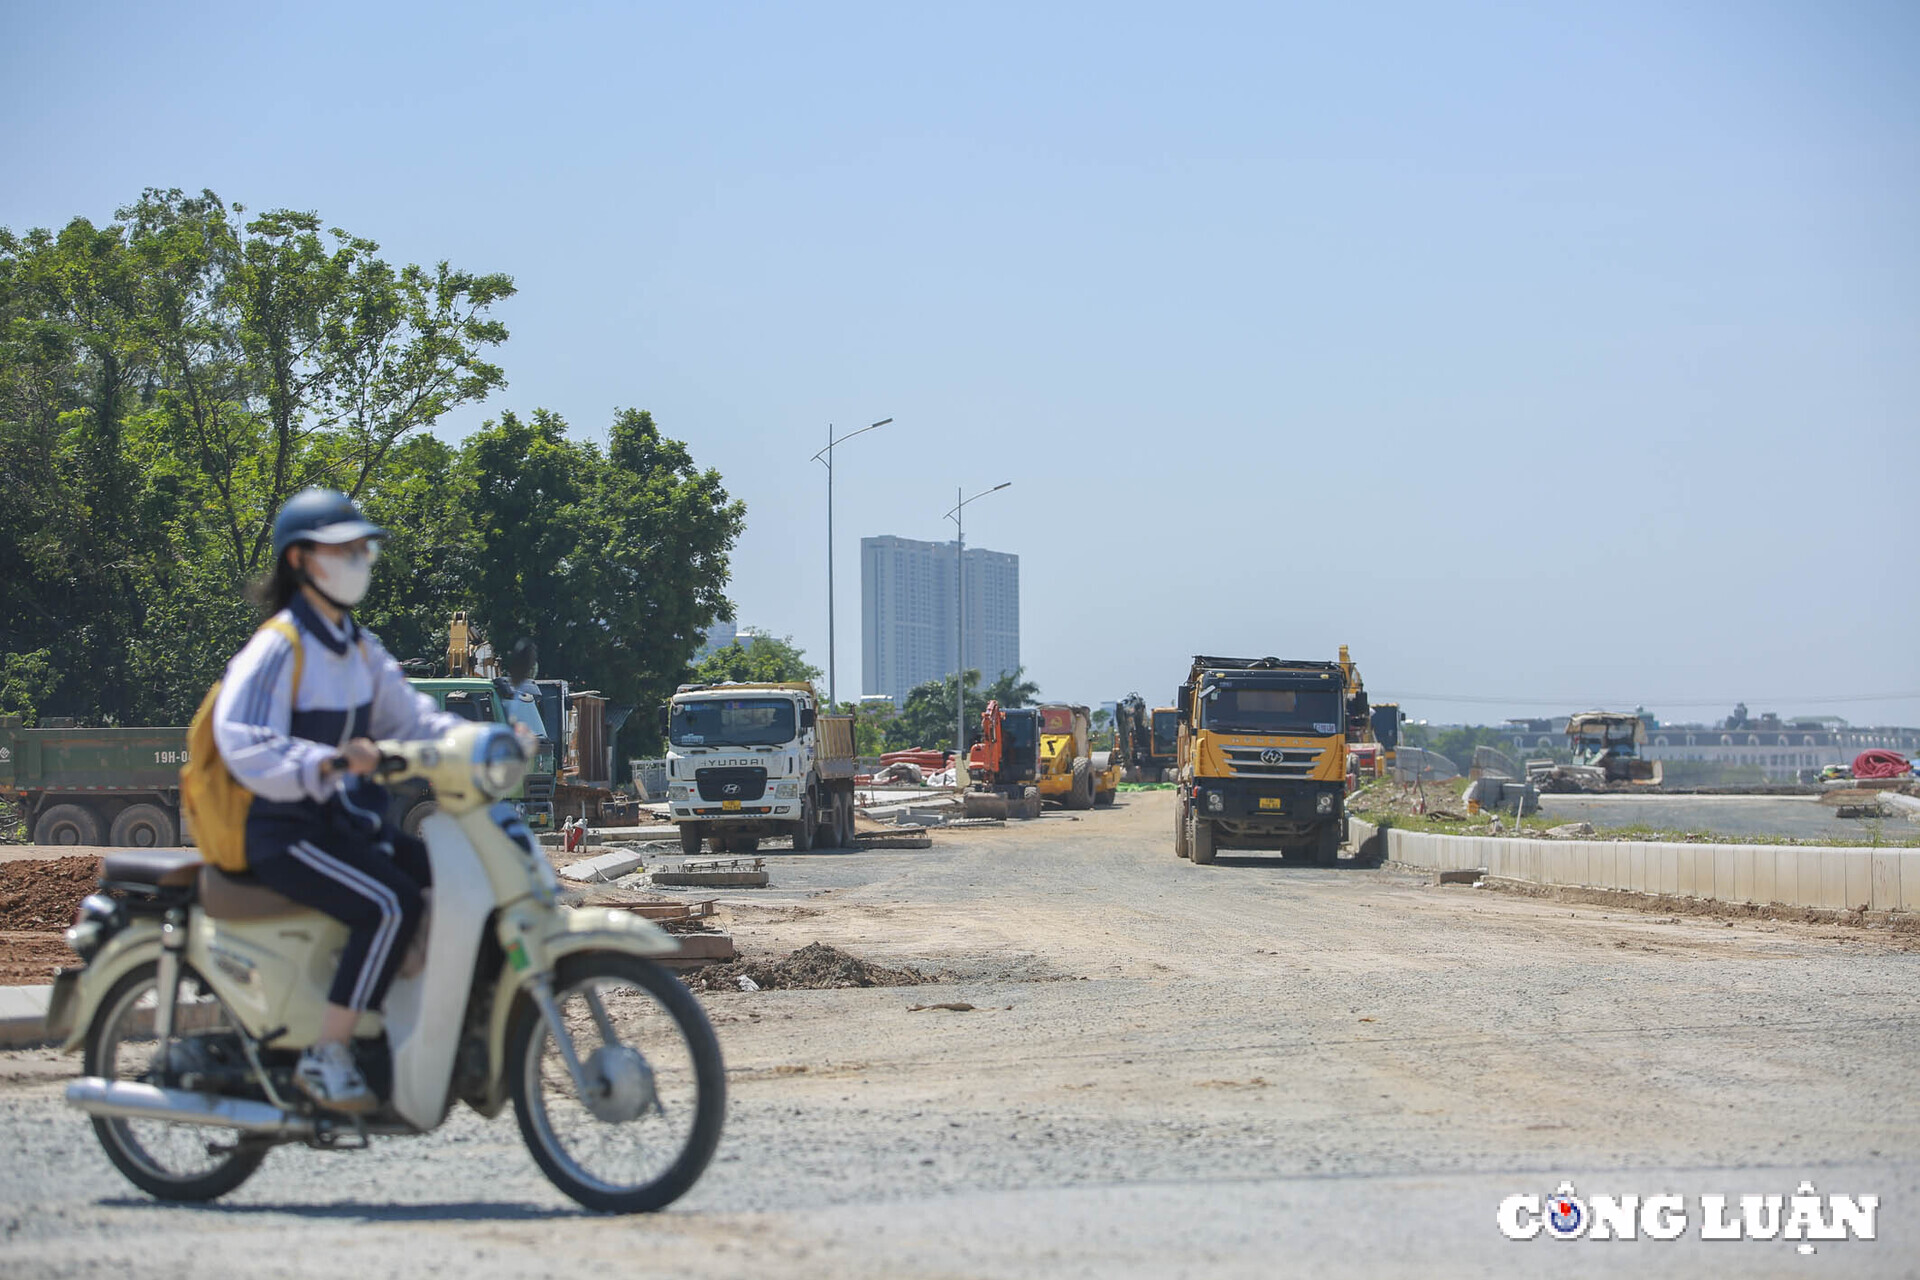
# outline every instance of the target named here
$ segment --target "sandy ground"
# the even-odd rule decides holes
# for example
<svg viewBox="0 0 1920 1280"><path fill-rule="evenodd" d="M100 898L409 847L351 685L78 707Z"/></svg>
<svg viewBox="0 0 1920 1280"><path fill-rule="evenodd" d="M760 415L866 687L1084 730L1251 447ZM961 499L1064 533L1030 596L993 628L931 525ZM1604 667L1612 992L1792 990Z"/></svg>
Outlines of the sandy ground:
<svg viewBox="0 0 1920 1280"><path fill-rule="evenodd" d="M950 972L951 981L917 988L726 993L705 997L727 1052L732 1092L727 1135L707 1177L666 1215L630 1220L585 1217L543 1182L506 1117L487 1124L463 1112L438 1133L349 1155L279 1150L249 1184L213 1208L157 1206L120 1180L57 1092L72 1063L45 1051L0 1055L0 1271L8 1275L195 1275L226 1268L286 1276L569 1275L602 1263L624 1275L930 1277L1655 1274L1914 1275L1920 1134L1920 956L1873 931L1665 917L1435 886L1393 870L1315 869L1231 854L1205 869L1172 857L1170 796L1136 792L1117 809L940 836L926 852L767 854L774 887L730 900L731 930L749 955L825 941L872 960ZM1552 1190L1566 1177L1583 1193L1792 1194L1796 1186L1881 1197L1880 1240L1822 1244L1810 1257L1784 1241L1505 1241L1494 1227L1502 1196ZM974 1003L975 1012L909 1011L941 1000Z"/></svg>

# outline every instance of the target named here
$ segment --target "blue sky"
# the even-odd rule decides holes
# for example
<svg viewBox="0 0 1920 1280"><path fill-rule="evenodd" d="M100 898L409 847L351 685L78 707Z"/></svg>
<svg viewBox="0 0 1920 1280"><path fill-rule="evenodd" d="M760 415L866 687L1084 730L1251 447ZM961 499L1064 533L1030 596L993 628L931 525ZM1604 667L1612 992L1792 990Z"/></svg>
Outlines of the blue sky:
<svg viewBox="0 0 1920 1280"><path fill-rule="evenodd" d="M1548 713L1599 700L1642 702L1672 719L1717 717L1727 705L1915 723L1920 695L1915 412L1920 386L1920 7L1902 3L1248 6L26 5L13 0L0 53L0 226L105 218L147 186L209 187L250 207L311 208L400 257L512 273L505 393L441 426L454 439L500 408L550 407L596 436L619 405L647 407L750 507L732 590L742 618L826 654L824 476L808 462L828 425L897 419L842 454L837 519L841 690L858 686L858 536L944 537L954 488L1015 484L969 509L969 541L1022 556L1024 660L1047 694L1096 702L1136 689L1164 701L1194 651L1326 656L1348 642L1373 688L1433 721Z"/></svg>

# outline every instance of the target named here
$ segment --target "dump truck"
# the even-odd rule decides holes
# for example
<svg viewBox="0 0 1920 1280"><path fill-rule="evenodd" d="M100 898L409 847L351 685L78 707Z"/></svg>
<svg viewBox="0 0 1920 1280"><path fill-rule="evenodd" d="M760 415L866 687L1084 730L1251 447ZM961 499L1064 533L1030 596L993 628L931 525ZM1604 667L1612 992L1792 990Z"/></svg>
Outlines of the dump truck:
<svg viewBox="0 0 1920 1280"><path fill-rule="evenodd" d="M187 759L187 729L183 726L143 728L80 728L69 720L48 718L40 728L25 729L20 715L0 716L0 795L17 805L33 843L48 845L113 845L137 847L170 847L180 842L179 771Z"/></svg>
<svg viewBox="0 0 1920 1280"><path fill-rule="evenodd" d="M1273 850L1326 865L1336 864L1346 831L1348 729L1356 723L1349 697L1352 662L1195 656L1178 698L1179 723L1175 852L1198 864L1212 863L1219 849Z"/></svg>
<svg viewBox="0 0 1920 1280"><path fill-rule="evenodd" d="M1148 708L1138 692L1116 703L1114 759L1122 766L1124 780L1136 783L1159 783L1171 772L1176 762L1178 729L1177 712L1174 707Z"/></svg>
<svg viewBox="0 0 1920 1280"><path fill-rule="evenodd" d="M1639 750L1648 742L1645 722L1636 714L1595 711L1570 716L1566 733L1575 762L1563 765L1550 760L1528 760L1525 765L1526 777L1542 792L1561 793L1658 786L1663 780L1663 764L1643 758Z"/></svg>
<svg viewBox="0 0 1920 1280"><path fill-rule="evenodd" d="M717 852L753 852L761 838L789 836L796 851L846 846L853 839L855 758L852 715L820 715L818 697L810 682L684 684L659 710L661 731L668 741L667 766L670 813L686 854L699 853L704 839Z"/></svg>
<svg viewBox="0 0 1920 1280"><path fill-rule="evenodd" d="M1056 801L1073 810L1112 804L1121 772L1110 752L1091 752L1091 715L1089 707L1051 702L1039 707L1039 770L1036 783L1042 798Z"/></svg>
<svg viewBox="0 0 1920 1280"><path fill-rule="evenodd" d="M547 736L532 692L513 685L506 677L411 678L410 685L432 698L440 708L472 721L524 726L540 738L535 757L519 791L510 797L532 828L551 829L555 823L553 796L557 771L557 752L554 744ZM389 789L388 820L408 835L417 835L420 824L439 808L425 782L416 780Z"/></svg>

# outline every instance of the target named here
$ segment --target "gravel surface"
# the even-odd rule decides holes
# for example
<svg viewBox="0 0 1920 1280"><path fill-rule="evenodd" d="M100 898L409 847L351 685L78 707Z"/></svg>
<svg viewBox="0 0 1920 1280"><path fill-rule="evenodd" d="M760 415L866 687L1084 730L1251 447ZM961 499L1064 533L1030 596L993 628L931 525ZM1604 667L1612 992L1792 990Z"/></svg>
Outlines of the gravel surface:
<svg viewBox="0 0 1920 1280"><path fill-rule="evenodd" d="M348 1155L281 1149L241 1191L207 1209L155 1205L120 1179L57 1092L74 1063L44 1051L0 1055L0 1273L42 1275L574 1276L599 1263L623 1276L1092 1277L1501 1274L1913 1275L1920 1130L1920 956L1912 940L1861 930L1662 917L1438 886L1393 870L1307 868L1233 854L1204 869L1172 857L1170 796L1133 792L1114 809L942 836L926 852L767 854L774 887L727 898L726 923L749 958L770 959L820 941L868 962L943 975L932 985L705 994L729 1060L728 1133L705 1179L667 1214L633 1220L586 1217L543 1182L507 1118L485 1123L463 1109L440 1132ZM1822 1244L1811 1258L1784 1242L1506 1242L1493 1225L1503 1195L1552 1191L1564 1177L1586 1192L1791 1193L1803 1178L1828 1191L1880 1195L1879 1241Z"/></svg>
<svg viewBox="0 0 1920 1280"><path fill-rule="evenodd" d="M1662 830L1707 832L1722 836L1766 835L1804 839L1853 839L1867 845L1877 825L1886 839L1905 840L1920 834L1920 826L1897 814L1877 822L1837 817L1834 806L1820 803L1820 797L1707 796L1607 796L1555 794L1541 796L1542 820L1556 823L1586 821L1600 827L1648 825Z"/></svg>

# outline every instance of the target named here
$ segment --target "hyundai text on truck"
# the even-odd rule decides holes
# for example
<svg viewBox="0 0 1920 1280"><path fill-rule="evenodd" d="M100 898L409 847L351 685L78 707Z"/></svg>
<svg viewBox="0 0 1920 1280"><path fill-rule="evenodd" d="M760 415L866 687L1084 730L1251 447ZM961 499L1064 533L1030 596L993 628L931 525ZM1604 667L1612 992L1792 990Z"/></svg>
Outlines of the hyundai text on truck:
<svg viewBox="0 0 1920 1280"><path fill-rule="evenodd" d="M699 853L704 839L715 852L752 853L761 838L790 837L796 850L847 845L853 839L855 758L852 715L823 715L810 682L683 685L660 711L665 738L670 812L686 854Z"/></svg>
<svg viewBox="0 0 1920 1280"><path fill-rule="evenodd" d="M1178 741L1175 851L1181 857L1207 865L1220 849L1278 851L1325 865L1335 865L1345 836L1348 728L1351 716L1364 717L1364 696L1350 662L1196 656L1178 695Z"/></svg>

